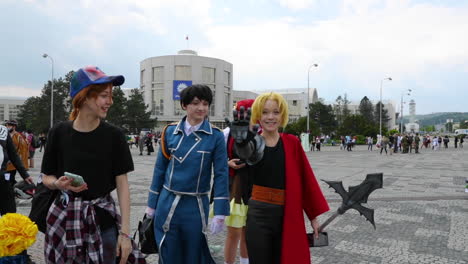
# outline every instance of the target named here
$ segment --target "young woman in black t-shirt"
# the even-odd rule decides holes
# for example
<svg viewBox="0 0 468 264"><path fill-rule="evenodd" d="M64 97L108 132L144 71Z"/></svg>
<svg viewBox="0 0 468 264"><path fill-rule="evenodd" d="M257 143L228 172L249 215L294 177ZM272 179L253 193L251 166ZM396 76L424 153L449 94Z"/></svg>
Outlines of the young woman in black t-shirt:
<svg viewBox="0 0 468 264"><path fill-rule="evenodd" d="M79 70L73 75L70 88L73 106L73 111L68 122L63 122L54 126L49 133L42 164L43 182L49 189L58 189L62 191L61 199L57 199L48 211L45 250L45 259L47 263L115 263L117 256L121 257L120 264L127 263L127 259L132 250L130 235L130 197L127 173L134 170L132 158L123 133L117 128L103 121L112 103L112 87L123 84L124 76L107 76L97 67L89 66ZM72 185L73 178L64 176L66 171L83 177L84 184L77 186ZM113 199L109 194L116 188L120 207L121 221ZM67 239L58 239L62 235Z"/></svg>

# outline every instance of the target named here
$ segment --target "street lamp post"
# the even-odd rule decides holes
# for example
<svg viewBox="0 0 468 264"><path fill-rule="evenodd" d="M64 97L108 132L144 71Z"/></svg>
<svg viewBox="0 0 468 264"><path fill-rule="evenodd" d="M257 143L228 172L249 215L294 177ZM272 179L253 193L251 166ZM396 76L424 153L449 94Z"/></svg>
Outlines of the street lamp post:
<svg viewBox="0 0 468 264"><path fill-rule="evenodd" d="M400 122L400 135L403 131L403 104L404 104L403 100L403 96L405 93L409 96L412 90L410 89L406 89L408 90L403 91L401 95L401 105Z"/></svg>
<svg viewBox="0 0 468 264"><path fill-rule="evenodd" d="M383 105L382 98L382 91L383 81L388 80L388 81L392 81L392 79L391 77L387 77L387 78L382 79L380 85L380 108L379 113L380 111L379 117L380 121L379 122L379 134L382 138L382 109Z"/></svg>
<svg viewBox="0 0 468 264"><path fill-rule="evenodd" d="M53 104L54 100L53 99L54 81L54 62L53 58L49 55L45 53L41 56L43 56L43 58L50 58L52 65L52 71L51 88L51 102L50 119L50 128L54 127L53 126Z"/></svg>
<svg viewBox="0 0 468 264"><path fill-rule="evenodd" d="M307 96L307 134L309 134L310 133L309 128L309 117L310 113L309 104L310 106L309 99L309 91L310 71L312 67L318 67L318 64L317 64L313 63L315 64L310 65L308 69L308 73Z"/></svg>

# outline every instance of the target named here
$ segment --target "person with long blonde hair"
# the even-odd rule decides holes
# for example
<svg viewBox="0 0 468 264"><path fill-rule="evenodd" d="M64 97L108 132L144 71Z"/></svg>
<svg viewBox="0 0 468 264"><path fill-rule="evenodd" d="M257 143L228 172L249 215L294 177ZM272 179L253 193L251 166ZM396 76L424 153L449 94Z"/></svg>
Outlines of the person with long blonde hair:
<svg viewBox="0 0 468 264"><path fill-rule="evenodd" d="M96 66L87 66L76 71L71 79L70 94L72 98L73 110L68 121L56 124L49 132L41 169L43 182L49 189L61 191L61 195L52 203L46 219L47 229L45 236L45 263L115 263L120 258L119 264L129 263L145 263L143 256L133 248L130 233L130 197L127 173L134 170L132 158L123 133L120 129L104 121L113 102L112 97L113 86L119 86L124 83L124 76L107 76ZM110 194L116 188L121 213L118 213L114 200ZM83 181L73 180L75 175L81 176Z"/></svg>
<svg viewBox="0 0 468 264"><path fill-rule="evenodd" d="M254 136L247 136L244 142L240 142L240 147L249 145L264 146L257 141L264 141L265 145L261 156L256 149L254 153L259 161L253 164L254 172L252 176L253 186L247 214L246 231L246 240L250 263L255 264L266 263L264 264L294 263L301 264L310 262L310 253L304 218L304 211L315 233L318 234L319 223L317 217L330 209L325 199L300 142L296 136L278 132L288 123L288 106L285 100L280 94L272 92L259 95L252 106L251 125L259 124L262 128L261 139ZM255 141L254 145L248 143ZM240 157L246 159L250 157Z"/></svg>

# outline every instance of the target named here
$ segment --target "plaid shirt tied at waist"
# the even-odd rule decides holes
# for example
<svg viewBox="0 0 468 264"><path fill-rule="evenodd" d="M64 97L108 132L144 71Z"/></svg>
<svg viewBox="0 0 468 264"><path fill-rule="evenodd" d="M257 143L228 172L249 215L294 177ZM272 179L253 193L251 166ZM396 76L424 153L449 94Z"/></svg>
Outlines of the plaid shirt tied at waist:
<svg viewBox="0 0 468 264"><path fill-rule="evenodd" d="M120 231L121 217L117 211L114 200L110 194L93 200L83 200L82 197L77 197L63 191L61 197L52 203L47 216L47 230L45 238L45 245L44 249L46 262L51 264L74 263L78 264L89 263L99 264L104 263L103 256L103 249L99 227L96 221L95 205L107 211L116 221L117 226ZM127 263L146 263L145 259L132 239L133 249L128 258Z"/></svg>

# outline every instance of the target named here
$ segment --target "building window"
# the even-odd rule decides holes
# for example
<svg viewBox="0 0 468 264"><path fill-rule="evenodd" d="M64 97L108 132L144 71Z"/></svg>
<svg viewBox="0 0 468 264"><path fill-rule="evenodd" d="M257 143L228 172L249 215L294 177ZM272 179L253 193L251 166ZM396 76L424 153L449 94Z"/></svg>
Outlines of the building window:
<svg viewBox="0 0 468 264"><path fill-rule="evenodd" d="M156 83L160 83L164 82L164 67L160 66L162 67L153 67L152 70L152 82Z"/></svg>
<svg viewBox="0 0 468 264"><path fill-rule="evenodd" d="M164 113L164 85L161 83L157 84L153 84L152 87L153 87L152 92L151 100L152 112L153 115L163 115Z"/></svg>
<svg viewBox="0 0 468 264"><path fill-rule="evenodd" d="M176 65L175 68L175 80L192 80L192 75L191 66Z"/></svg>
<svg viewBox="0 0 468 264"><path fill-rule="evenodd" d="M226 86L230 86L228 87L232 86L231 83L231 73L227 71L224 71L224 85Z"/></svg>
<svg viewBox="0 0 468 264"><path fill-rule="evenodd" d="M293 100L292 104L294 105L292 106L297 106L297 100Z"/></svg>
<svg viewBox="0 0 468 264"><path fill-rule="evenodd" d="M231 113L232 113L231 109L230 100L230 96L231 96L229 87L225 87L224 96L225 101L224 104L224 116L227 117L231 117Z"/></svg>
<svg viewBox="0 0 468 264"><path fill-rule="evenodd" d="M215 82L215 68L203 67L202 70L202 82L206 84L214 84Z"/></svg>
<svg viewBox="0 0 468 264"><path fill-rule="evenodd" d="M144 82L145 70L141 70L140 75L140 87L143 88L144 88L145 84L144 86Z"/></svg>

